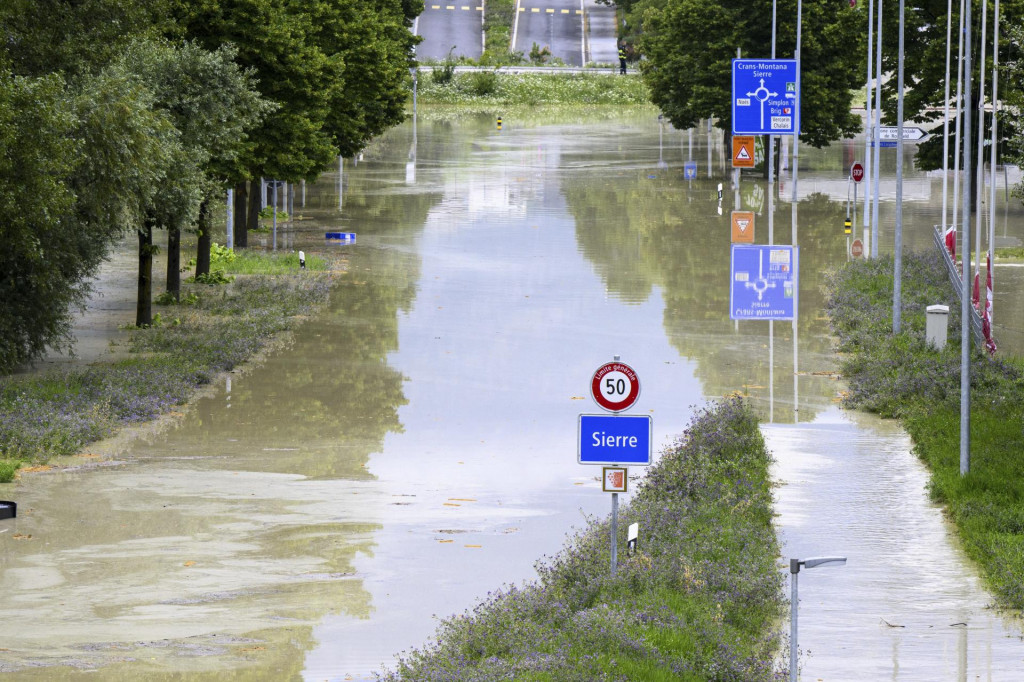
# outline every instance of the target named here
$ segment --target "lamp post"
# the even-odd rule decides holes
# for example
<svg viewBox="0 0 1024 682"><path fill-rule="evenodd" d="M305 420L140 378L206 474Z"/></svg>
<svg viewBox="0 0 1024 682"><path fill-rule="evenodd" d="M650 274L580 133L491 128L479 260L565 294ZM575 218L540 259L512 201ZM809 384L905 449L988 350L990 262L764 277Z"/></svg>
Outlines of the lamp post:
<svg viewBox="0 0 1024 682"><path fill-rule="evenodd" d="M794 558L790 558L791 588L791 630L790 653L790 682L797 682L798 676L797 656L798 646L797 628L798 594L798 575L802 566L809 569L820 566L837 565L845 565L846 557L834 557L815 557L802 560Z"/></svg>

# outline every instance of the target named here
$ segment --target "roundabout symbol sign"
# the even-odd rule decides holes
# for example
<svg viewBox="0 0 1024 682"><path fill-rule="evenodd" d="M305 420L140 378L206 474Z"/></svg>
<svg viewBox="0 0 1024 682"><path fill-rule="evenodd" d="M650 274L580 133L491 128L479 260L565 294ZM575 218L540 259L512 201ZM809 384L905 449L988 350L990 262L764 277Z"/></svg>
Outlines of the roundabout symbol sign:
<svg viewBox="0 0 1024 682"><path fill-rule="evenodd" d="M594 373L591 386L592 395L596 403L602 408L611 412L621 412L631 407L639 397L640 385L637 374L631 367L620 362L611 362L603 365Z"/></svg>

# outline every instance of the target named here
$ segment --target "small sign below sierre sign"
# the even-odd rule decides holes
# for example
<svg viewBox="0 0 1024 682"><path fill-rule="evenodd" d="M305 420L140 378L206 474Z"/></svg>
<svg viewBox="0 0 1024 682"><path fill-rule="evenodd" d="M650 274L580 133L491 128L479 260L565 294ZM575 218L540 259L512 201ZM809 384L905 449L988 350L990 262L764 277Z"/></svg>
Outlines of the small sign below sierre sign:
<svg viewBox="0 0 1024 682"><path fill-rule="evenodd" d="M602 490L605 492L626 492L628 483L628 468L603 467Z"/></svg>

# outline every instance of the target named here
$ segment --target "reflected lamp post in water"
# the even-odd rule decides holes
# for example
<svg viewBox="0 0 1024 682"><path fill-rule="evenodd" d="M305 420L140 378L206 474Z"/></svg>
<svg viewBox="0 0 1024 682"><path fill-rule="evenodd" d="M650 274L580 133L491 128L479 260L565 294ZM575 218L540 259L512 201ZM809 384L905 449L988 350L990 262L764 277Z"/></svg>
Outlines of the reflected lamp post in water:
<svg viewBox="0 0 1024 682"><path fill-rule="evenodd" d="M798 676L797 654L798 648L798 620L797 616L798 608L798 577L801 567L809 569L820 566L845 565L846 557L834 557L815 557L802 560L794 558L790 558L791 588L791 622L790 645L790 682L797 682Z"/></svg>

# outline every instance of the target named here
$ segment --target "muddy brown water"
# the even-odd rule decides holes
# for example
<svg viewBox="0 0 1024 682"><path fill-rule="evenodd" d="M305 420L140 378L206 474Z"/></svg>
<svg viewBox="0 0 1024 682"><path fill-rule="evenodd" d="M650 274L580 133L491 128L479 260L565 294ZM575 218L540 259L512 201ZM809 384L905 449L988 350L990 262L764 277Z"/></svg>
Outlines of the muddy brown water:
<svg viewBox="0 0 1024 682"><path fill-rule="evenodd" d="M801 278L796 350L791 322L733 322L728 317L729 211L737 205L757 212L757 242L767 242L768 203L763 181L745 176L734 192L721 138L663 128L649 110L581 115L510 115L499 132L491 115L421 121L393 130L308 189L300 220L279 229L277 249L343 250L349 266L323 315L302 325L285 347L216 386L162 425L98 444L52 471L25 476L3 493L19 502L18 521L0 522L0 669L10 679L51 679L85 673L99 679L361 680L428 638L438 618L461 612L492 589L532 577L534 560L557 551L570 530L610 508L592 469L576 464L577 415L599 411L587 394L591 373L617 353L638 371L643 391L633 412L653 415L655 449L672 441L704 400L735 391L747 394L765 418L764 432L776 456L778 521L785 557L844 553L848 565L802 573L800 634L805 680L1010 680L1024 667L1020 624L997 611L925 491L927 476L894 424L842 412L821 290L822 272L846 259L844 166L864 150L859 140L802 152L798 205ZM941 179L908 169L904 221L909 246L928 249L941 204ZM1019 269L999 268L996 293L996 330L1002 349L1020 353L1024 338L1009 320L1019 319ZM91 349L103 347L103 309L114 318L132 271L119 258L105 271L106 297L81 319ZM996 232L1001 245L1024 239L1019 209L1001 198ZM788 170L773 215L774 241L788 244L792 230ZM893 191L885 190L881 248L891 243ZM324 231L356 231L357 243L325 245ZM698 162L698 179L684 181L684 163ZM724 182L723 215L718 214L717 183ZM895 177L890 159L882 179Z"/></svg>

